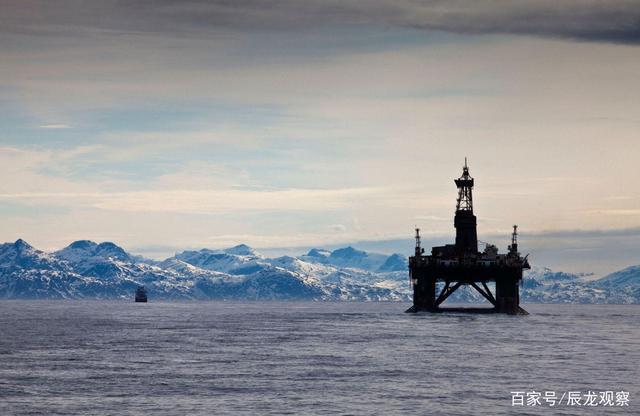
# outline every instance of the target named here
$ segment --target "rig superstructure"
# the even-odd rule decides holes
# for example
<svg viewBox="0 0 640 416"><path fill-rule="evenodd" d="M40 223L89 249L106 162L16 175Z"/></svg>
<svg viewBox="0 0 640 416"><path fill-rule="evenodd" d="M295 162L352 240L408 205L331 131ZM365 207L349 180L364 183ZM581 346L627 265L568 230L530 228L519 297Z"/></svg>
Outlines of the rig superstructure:
<svg viewBox="0 0 640 416"><path fill-rule="evenodd" d="M454 220L456 235L455 244L433 247L430 255L425 255L420 240L419 228L416 228L416 243L414 256L409 257L410 278L413 291L413 306L407 312L429 311L438 312L446 309L439 306L462 285L470 285L492 304L494 308L470 309L462 309L463 311L484 312L495 312L511 314L527 314L519 305L519 287L524 269L529 269L528 256L522 257L518 250L517 235L517 225L513 226L512 238L506 254L498 254L498 248L494 245L486 243L483 252L478 252L477 221L473 211L473 202L472 191L475 180L470 176L466 158L462 176L454 181L458 189L458 195ZM495 296L491 291L487 283L495 282ZM436 295L437 286L441 287Z"/></svg>

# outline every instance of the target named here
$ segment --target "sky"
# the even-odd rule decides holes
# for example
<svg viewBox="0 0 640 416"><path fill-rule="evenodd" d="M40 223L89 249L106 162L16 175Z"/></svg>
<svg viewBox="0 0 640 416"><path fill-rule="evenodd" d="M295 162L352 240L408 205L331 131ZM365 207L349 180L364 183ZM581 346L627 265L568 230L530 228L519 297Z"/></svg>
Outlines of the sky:
<svg viewBox="0 0 640 416"><path fill-rule="evenodd" d="M531 253L532 263L560 270L603 274L640 262L640 182L637 178L640 143L640 4L636 1L477 1L351 0L122 1L0 1L0 242L22 238L44 250L57 250L76 240L113 241L133 252L160 259L187 248L218 248L244 243L268 252L292 252L310 247L336 247L349 244L385 252L411 253L414 226L420 227L427 243L452 242L456 192L453 179L460 175L465 156L475 179L474 202L479 238L506 249L512 224L519 224L522 251Z"/></svg>

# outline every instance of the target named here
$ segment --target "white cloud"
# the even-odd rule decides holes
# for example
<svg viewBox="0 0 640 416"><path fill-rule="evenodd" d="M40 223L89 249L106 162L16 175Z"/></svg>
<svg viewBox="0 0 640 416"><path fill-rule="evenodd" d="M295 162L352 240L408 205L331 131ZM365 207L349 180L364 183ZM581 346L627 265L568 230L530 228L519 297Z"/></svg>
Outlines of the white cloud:
<svg viewBox="0 0 640 416"><path fill-rule="evenodd" d="M39 128L44 129L66 129L70 128L70 126L65 124L43 124L45 125L40 125Z"/></svg>
<svg viewBox="0 0 640 416"><path fill-rule="evenodd" d="M253 211L262 212L277 210L284 211L308 211L325 212L348 207L351 200L378 193L384 194L383 190L361 188L359 189L333 189L325 190L303 189L291 189L270 191L238 190L223 189L217 190L166 190L90 193L30 193L0 194L0 199L16 199L33 203L43 203L51 205L80 206L112 211L143 212L169 212L185 214L209 214Z"/></svg>
<svg viewBox="0 0 640 416"><path fill-rule="evenodd" d="M587 212L590 214L602 215L621 216L627 216L638 217L640 220L640 208L638 209L607 209L591 210Z"/></svg>
<svg viewBox="0 0 640 416"><path fill-rule="evenodd" d="M328 228L332 231L336 232L337 233L344 233L347 231L347 227L345 225L341 224L330 224Z"/></svg>

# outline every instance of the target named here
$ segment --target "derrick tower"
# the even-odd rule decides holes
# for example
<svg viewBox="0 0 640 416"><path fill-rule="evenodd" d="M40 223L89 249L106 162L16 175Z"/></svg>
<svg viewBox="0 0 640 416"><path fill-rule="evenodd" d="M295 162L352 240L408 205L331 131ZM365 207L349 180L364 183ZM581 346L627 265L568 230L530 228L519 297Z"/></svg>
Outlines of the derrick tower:
<svg viewBox="0 0 640 416"><path fill-rule="evenodd" d="M455 241L456 251L460 254L472 254L478 252L477 233L477 222L476 217L473 212L473 201L472 192L474 184L474 179L470 176L466 157L462 176L454 181L458 189L458 195L454 220L454 225L456 229L456 243Z"/></svg>

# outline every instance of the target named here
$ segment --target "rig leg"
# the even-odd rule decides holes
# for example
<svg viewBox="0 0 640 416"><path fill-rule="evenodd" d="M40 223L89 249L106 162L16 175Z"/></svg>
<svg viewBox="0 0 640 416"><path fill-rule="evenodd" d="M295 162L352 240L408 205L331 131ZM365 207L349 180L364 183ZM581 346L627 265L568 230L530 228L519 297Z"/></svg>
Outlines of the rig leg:
<svg viewBox="0 0 640 416"><path fill-rule="evenodd" d="M418 277L414 286L413 301L413 306L406 311L408 313L423 311L435 311L439 308L437 308L435 296L436 282L433 276L423 275Z"/></svg>
<svg viewBox="0 0 640 416"><path fill-rule="evenodd" d="M519 305L519 288L517 279L505 278L496 280L496 307L498 312L510 314L522 314L522 311L527 314Z"/></svg>

